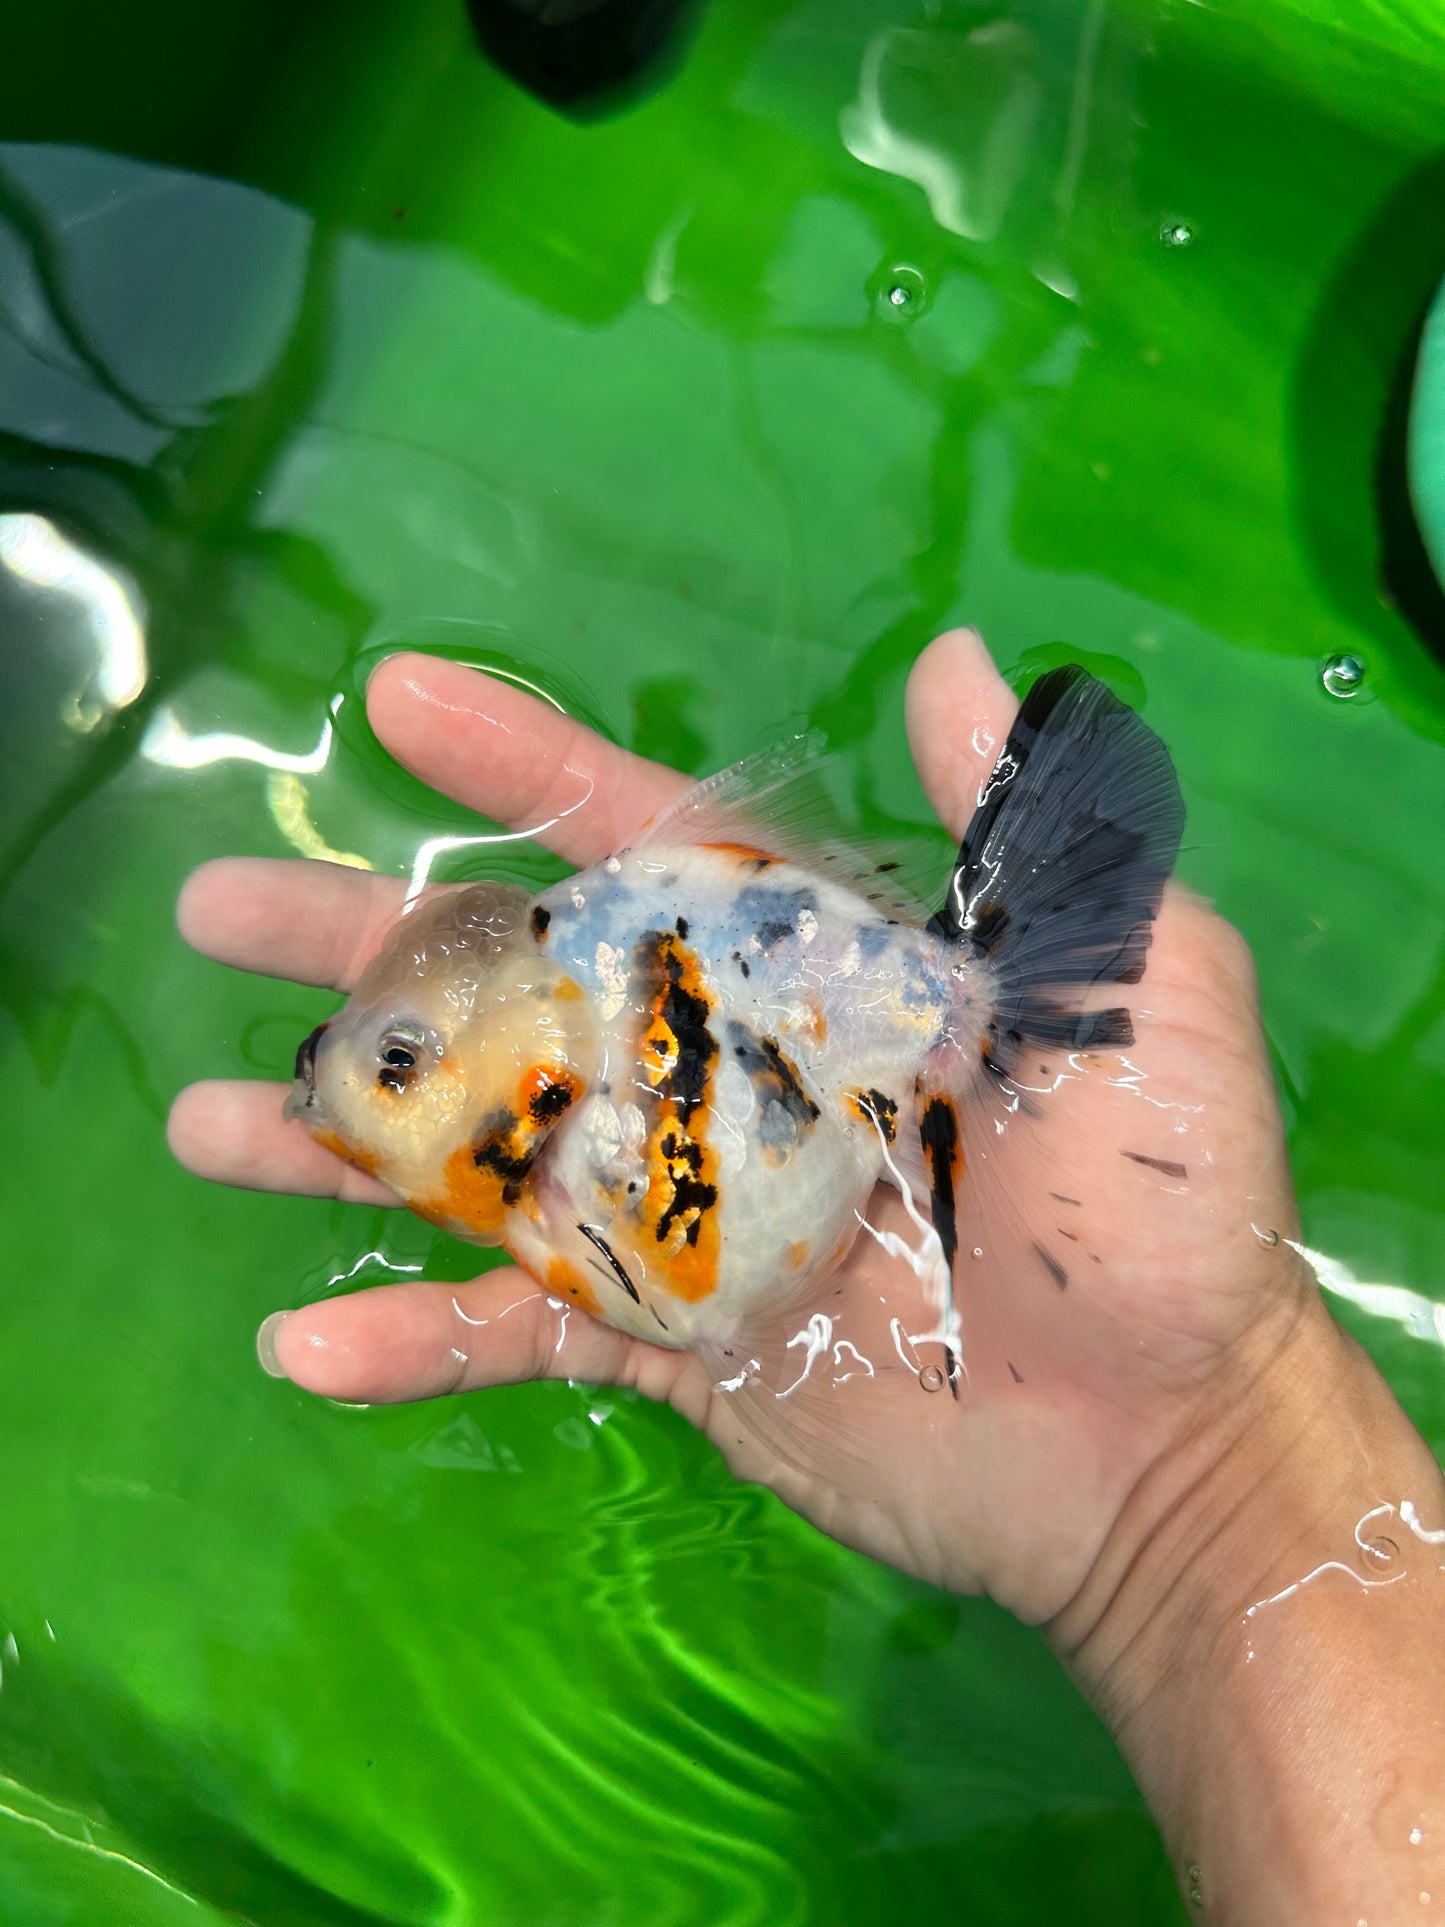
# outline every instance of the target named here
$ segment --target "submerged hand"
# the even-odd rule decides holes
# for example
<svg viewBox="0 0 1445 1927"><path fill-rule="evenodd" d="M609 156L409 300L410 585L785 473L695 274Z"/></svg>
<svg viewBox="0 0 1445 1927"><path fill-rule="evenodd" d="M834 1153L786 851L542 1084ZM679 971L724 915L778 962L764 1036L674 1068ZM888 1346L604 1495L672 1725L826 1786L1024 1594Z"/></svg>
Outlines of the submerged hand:
<svg viewBox="0 0 1445 1927"><path fill-rule="evenodd" d="M867 1370L794 1399L722 1390L701 1362L570 1314L516 1269L492 1270L465 1286L418 1283L381 1287L291 1312L270 1336L279 1371L313 1391L352 1401L401 1401L548 1375L624 1385L671 1404L713 1440L740 1476L762 1481L834 1537L946 1587L987 1592L1050 1634L1115 1725L1169 1830L1195 1825L1181 1755L1209 1720L1212 1653L1244 1607L1347 1548L1351 1524L1396 1481L1429 1504L1439 1475L1371 1367L1332 1326L1296 1244L1298 1227L1249 955L1237 933L1185 892L1171 887L1157 921L1143 981L1128 992L1136 1043L1120 1055L1023 1067L1038 1093L982 1160L968 1133L995 1125L965 1112L956 1287L967 1376L959 1397L928 1395L897 1331L921 1331L918 1279L898 1252L917 1238L896 1191L880 1186L854 1249L818 1298ZM443 661L393 657L372 676L367 705L379 740L425 782L582 865L618 847L685 785L677 774L627 754L515 688ZM241 967L347 991L402 906L401 881L315 863L233 860L206 865L187 882L178 914L184 936L206 954ZM280 1086L218 1083L183 1091L171 1116L171 1145L191 1170L227 1183L383 1204L397 1200L283 1120ZM961 834L1017 706L976 637L961 631L937 640L915 665L908 691L909 738L926 791L948 831ZM969 1230L982 1212L997 1233L976 1261Z"/></svg>
<svg viewBox="0 0 1445 1927"><path fill-rule="evenodd" d="M293 1312L272 1338L281 1370L309 1389L354 1401L401 1400L544 1375L622 1383L669 1402L713 1438L741 1476L763 1480L827 1531L890 1562L959 1590L987 1590L1032 1621L1055 1617L1074 1599L1130 1492L1177 1439L1228 1407L1297 1326L1312 1289L1292 1249L1294 1209L1248 955L1237 935L1200 904L1172 890L1159 917L1143 983L1134 990L1135 1049L1039 1099L1040 1122L1020 1125L1017 1166L986 1173L1007 1188L1020 1235L991 1243L987 1265L970 1262L970 1177L961 1186L958 1288L968 1380L964 1397L927 1398L900 1365L890 1324L921 1330L909 1268L866 1233L818 1300L886 1385L860 1384L849 1397L775 1399L761 1427L693 1356L651 1346L574 1315L561 1333L549 1298L517 1271L491 1271L468 1286L411 1284L379 1288ZM469 805L586 864L621 845L684 781L619 750L515 688L441 661L401 656L376 672L367 697L376 734L410 770ZM229 963L347 990L401 905L400 881L324 865L226 860L199 870L181 898L180 926L196 947ZM174 1149L196 1171L229 1182L388 1203L392 1194L321 1150L281 1113L281 1094L270 1086L219 1084L184 1092L171 1122ZM919 773L946 829L960 834L1014 715L1015 701L973 636L945 636L918 661L909 687L908 722ZM917 1242L895 1192L881 1186L867 1215L876 1232ZM1069 1264L1038 1257L1041 1232Z"/></svg>

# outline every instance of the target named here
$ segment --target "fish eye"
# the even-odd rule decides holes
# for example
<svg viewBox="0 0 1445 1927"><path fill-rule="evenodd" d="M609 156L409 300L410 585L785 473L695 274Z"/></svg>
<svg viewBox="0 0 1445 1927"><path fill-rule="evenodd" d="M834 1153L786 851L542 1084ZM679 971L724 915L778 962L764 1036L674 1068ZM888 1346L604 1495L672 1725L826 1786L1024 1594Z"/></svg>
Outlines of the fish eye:
<svg viewBox="0 0 1445 1927"><path fill-rule="evenodd" d="M398 1092L406 1089L413 1079L424 1056L435 1049L427 1034L418 1027L407 1025L394 1025L384 1033L378 1044L378 1087Z"/></svg>

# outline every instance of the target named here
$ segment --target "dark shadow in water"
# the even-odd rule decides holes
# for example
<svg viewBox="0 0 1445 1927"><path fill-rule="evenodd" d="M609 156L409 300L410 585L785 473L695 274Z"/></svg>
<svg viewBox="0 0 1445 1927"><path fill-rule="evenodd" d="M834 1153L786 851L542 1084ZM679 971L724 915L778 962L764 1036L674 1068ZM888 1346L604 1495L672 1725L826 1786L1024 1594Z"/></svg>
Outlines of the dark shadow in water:
<svg viewBox="0 0 1445 1927"><path fill-rule="evenodd" d="M1443 151L1412 171L1358 238L1325 291L1297 368L1293 408L1298 510L1317 578L1343 617L1387 650L1396 640L1402 619L1438 661L1445 665L1445 595L1430 566L1408 496L1406 452L1409 401L1424 316L1445 271L1445 156Z"/></svg>
<svg viewBox="0 0 1445 1927"><path fill-rule="evenodd" d="M108 396L135 419L160 429L171 426L164 412L156 409L125 388L90 343L70 296L68 259L42 207L9 173L0 168L0 225L6 226L23 249L50 318L68 350L98 391Z"/></svg>
<svg viewBox="0 0 1445 1927"><path fill-rule="evenodd" d="M86 755L59 784L39 797L10 799L11 822L0 848L0 896L48 833L114 775L133 754L153 711L196 661L223 659L239 628L231 606L238 590L258 571L278 573L318 597L358 635L371 614L336 576L326 556L313 545L252 526L253 508L298 423L304 419L329 367L337 236L319 229L314 236L295 327L267 377L248 392L217 406L203 428L179 427L151 467L48 447L15 435L0 435L0 510L44 513L80 544L126 568L139 584L151 616L146 639L150 673L143 695L88 744ZM50 296L55 323L98 387L131 413L144 410L106 368L65 299L66 278L53 237L40 216L17 221L9 182L0 206Z"/></svg>
<svg viewBox="0 0 1445 1927"><path fill-rule="evenodd" d="M1378 448L1375 477L1381 547L1380 568L1382 588L1400 614L1440 660L1445 661L1445 590L1427 552L1410 493L1408 440L1411 406L1429 300L1428 296L1395 368Z"/></svg>
<svg viewBox="0 0 1445 1927"><path fill-rule="evenodd" d="M648 86L664 84L679 67L700 11L701 0L574 0L560 7L555 0L466 0L467 10L481 48L499 69L543 102L577 119L588 119L629 106Z"/></svg>

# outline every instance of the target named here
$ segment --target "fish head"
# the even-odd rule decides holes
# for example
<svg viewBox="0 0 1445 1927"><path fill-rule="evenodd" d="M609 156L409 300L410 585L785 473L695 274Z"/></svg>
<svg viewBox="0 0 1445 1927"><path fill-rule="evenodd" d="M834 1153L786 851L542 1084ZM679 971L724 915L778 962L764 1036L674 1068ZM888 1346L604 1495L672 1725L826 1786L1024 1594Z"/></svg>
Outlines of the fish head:
<svg viewBox="0 0 1445 1927"><path fill-rule="evenodd" d="M486 1244L500 1241L507 1212L518 1204L545 1141L585 1091L598 1048L596 1015L579 984L537 946L527 892L508 885L475 884L428 899L399 921L337 1016L311 1033L299 1048L287 1115L302 1121L319 1143L386 1183L414 1210L456 1234Z"/></svg>

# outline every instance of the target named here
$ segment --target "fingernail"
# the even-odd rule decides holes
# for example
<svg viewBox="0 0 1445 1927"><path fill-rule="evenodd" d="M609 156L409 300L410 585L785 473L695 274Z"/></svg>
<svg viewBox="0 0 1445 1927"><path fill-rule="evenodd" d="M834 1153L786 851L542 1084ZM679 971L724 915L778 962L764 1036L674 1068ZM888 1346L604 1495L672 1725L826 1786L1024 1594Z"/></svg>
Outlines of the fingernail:
<svg viewBox="0 0 1445 1927"><path fill-rule="evenodd" d="M291 1315L290 1310L281 1310L271 1314L261 1323L256 1335L256 1350L259 1361L264 1371L273 1378L283 1378L287 1375L279 1364L276 1341L280 1328Z"/></svg>

